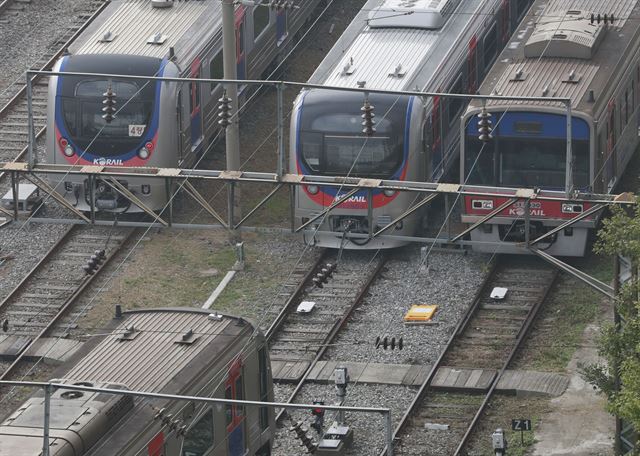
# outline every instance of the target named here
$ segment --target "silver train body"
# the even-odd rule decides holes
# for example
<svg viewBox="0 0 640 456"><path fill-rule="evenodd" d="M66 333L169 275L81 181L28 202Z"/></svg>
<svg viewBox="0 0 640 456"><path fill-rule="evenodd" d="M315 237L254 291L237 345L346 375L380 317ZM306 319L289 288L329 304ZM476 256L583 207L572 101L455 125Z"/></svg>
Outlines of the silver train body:
<svg viewBox="0 0 640 456"><path fill-rule="evenodd" d="M404 2L396 0L369 0L328 54L308 82L320 85L353 88L359 87L386 90L414 90L474 93L513 30L528 9L530 0L451 0ZM291 119L290 150L290 169L293 173L439 182L457 159L459 150L459 118L465 103L450 100L370 95L367 100L374 106L376 132L371 135L363 133L361 110L365 101L362 94L314 89L302 91L295 101ZM305 230L305 242L329 248L367 249L392 248L406 244L401 240L380 238L343 240L343 233L370 233L388 225L416 202L416 195L408 193L362 192L356 194ZM298 227L309 220L347 192L336 188L307 186L297 189L295 199L295 216ZM424 216L418 212L395 225L386 234L414 236ZM372 198L373 214L367 213Z"/></svg>
<svg viewBox="0 0 640 456"><path fill-rule="evenodd" d="M49 86L47 136L47 159L48 163L117 167L133 166L156 167L192 167L220 130L217 121L217 105L223 89L219 84L160 82L126 79L66 76L50 78ZM221 2L216 0L172 1L114 0L69 49L69 54L61 58L53 70L63 72L103 73L118 75L154 76L218 79L223 77L221 30ZM265 6L237 6L235 14L237 71L239 79L256 79L266 74L296 43L296 33L310 16L319 0L302 2L298 9L278 11ZM60 193L80 210L89 210L91 199L98 210L139 213L140 209L103 182L68 177L61 181L52 182ZM166 185L158 179L125 179L121 183L151 210L161 210L168 201ZM112 119L105 120L103 108L112 102L116 112ZM250 91L246 87L241 92L241 100ZM109 87L115 95L107 97Z"/></svg>
<svg viewBox="0 0 640 456"><path fill-rule="evenodd" d="M54 382L114 389L126 389L166 394L266 401L273 401L271 369L264 336L252 324L241 318L218 315L214 317L202 309L171 308L138 310L123 313L122 320L117 320L112 334L89 340L68 362L72 367L61 367ZM132 456L140 454L158 456L266 456L270 455L275 429L275 416L272 408L260 407L214 406L196 402L145 398L94 392L55 390L51 396L50 456ZM42 391L29 399L0 425L0 456L37 456L42 454L44 409Z"/></svg>
<svg viewBox="0 0 640 456"><path fill-rule="evenodd" d="M570 98L572 109L572 189L583 192L608 193L614 189L639 143L640 114L640 24L634 18L640 14L638 1L603 0L597 7L615 18L614 23L591 23L592 2L581 0L571 2L570 9L562 0L537 0L523 24L498 59L480 88L482 94L496 93L511 96L553 96ZM477 121L482 108L479 102L471 103L464 116L462 127L463 134L460 182L491 187L538 188L542 190L566 190L567 112L563 105L543 102L515 102L491 101L485 105L493 123L492 139L486 142L479 141ZM532 239L589 209L590 204L573 204L570 200L558 199L558 201L531 202L530 213ZM506 241L521 242L525 240L524 209L522 205L506 209L482 227L471 232L471 239L477 241ZM551 254L562 256L584 256L590 235L597 223L598 217L592 216L564 229L539 246ZM504 202L506 198L466 198L462 222L473 223ZM526 253L526 248L477 245L474 249L487 252Z"/></svg>

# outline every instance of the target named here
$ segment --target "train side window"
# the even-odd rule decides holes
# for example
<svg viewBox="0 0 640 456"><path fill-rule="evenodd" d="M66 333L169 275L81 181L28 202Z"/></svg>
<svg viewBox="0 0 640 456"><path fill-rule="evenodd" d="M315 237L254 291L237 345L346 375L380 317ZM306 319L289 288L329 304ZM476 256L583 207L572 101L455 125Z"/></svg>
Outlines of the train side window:
<svg viewBox="0 0 640 456"><path fill-rule="evenodd" d="M239 375L235 381L235 400L244 400L243 381L243 375ZM244 407L237 404L236 409L236 417L242 417L244 414Z"/></svg>
<svg viewBox="0 0 640 456"><path fill-rule="evenodd" d="M457 98L450 98L448 104L448 121L450 126L455 123L462 108L464 104L464 100ZM450 93L460 94L464 93L462 75L459 75L455 82L450 89L449 88Z"/></svg>
<svg viewBox="0 0 640 456"><path fill-rule="evenodd" d="M485 36L483 40L483 63L485 72L487 71L495 59L497 52L498 48L498 44L497 27L495 21Z"/></svg>
<svg viewBox="0 0 640 456"><path fill-rule="evenodd" d="M211 59L209 68L210 70L210 79L224 79L223 56L221 51L216 54L216 56ZM218 83L211 83L211 93L220 85Z"/></svg>
<svg viewBox="0 0 640 456"><path fill-rule="evenodd" d="M268 387L268 377L267 360L266 349L264 346L258 351L259 369L259 375L260 401L267 402L269 398L268 397L269 388ZM260 426L261 430L266 430L269 425L269 419L268 408L266 407L260 407Z"/></svg>
<svg viewBox="0 0 640 456"><path fill-rule="evenodd" d="M231 404L225 404L225 411L226 425L228 426L232 423L233 419L233 405ZM225 390L225 399L233 399L232 390L232 389L231 385L228 385Z"/></svg>
<svg viewBox="0 0 640 456"><path fill-rule="evenodd" d="M270 8L261 6L255 6L253 12L253 32L254 42L258 41L261 35L267 28L269 24L270 20Z"/></svg>
<svg viewBox="0 0 640 456"><path fill-rule="evenodd" d="M517 21L519 22L522 18L528 9L527 7L528 5L528 0L517 0L516 4L517 14Z"/></svg>
<svg viewBox="0 0 640 456"><path fill-rule="evenodd" d="M209 409L186 434L184 440L182 448L182 456L203 456L214 444L214 436L213 413L212 409Z"/></svg>

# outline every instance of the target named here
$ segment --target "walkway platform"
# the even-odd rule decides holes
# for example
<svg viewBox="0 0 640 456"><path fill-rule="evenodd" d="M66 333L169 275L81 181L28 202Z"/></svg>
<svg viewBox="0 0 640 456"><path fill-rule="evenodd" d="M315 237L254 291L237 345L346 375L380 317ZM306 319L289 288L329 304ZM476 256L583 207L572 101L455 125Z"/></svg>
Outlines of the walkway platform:
<svg viewBox="0 0 640 456"><path fill-rule="evenodd" d="M76 340L60 338L42 338L35 343L25 354L25 359L38 359L42 358L45 362L53 364L59 364L64 362L72 356L84 343ZM10 361L14 359L24 351L31 340L31 337L2 335L0 338L0 359Z"/></svg>
<svg viewBox="0 0 640 456"><path fill-rule="evenodd" d="M431 366L400 364L391 364L321 361L309 372L308 381L323 383L334 383L334 369L339 366L347 367L351 382L411 386L420 386L428 376ZM498 384L496 390L505 394L560 396L569 386L569 377L563 374L529 371L506 370ZM483 369L468 369L448 367L441 367L435 374L430 386L436 390L458 392L484 393L489 389L497 374L497 370ZM309 364L307 361L294 362L273 360L272 365L273 381L284 382L296 382L300 380Z"/></svg>

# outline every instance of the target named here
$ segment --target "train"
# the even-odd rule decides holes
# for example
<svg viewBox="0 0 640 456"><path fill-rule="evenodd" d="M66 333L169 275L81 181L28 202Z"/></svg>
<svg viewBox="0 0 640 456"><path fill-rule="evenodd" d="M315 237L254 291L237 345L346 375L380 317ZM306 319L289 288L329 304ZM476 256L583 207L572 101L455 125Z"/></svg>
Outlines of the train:
<svg viewBox="0 0 640 456"><path fill-rule="evenodd" d="M474 93L530 6L530 0L417 0L409 2L394 0L369 0L355 18L310 78L309 83L324 86L401 91L443 91L457 93ZM295 100L290 123L290 171L297 174L312 175L346 176L415 181L439 181L458 159L460 130L459 124L465 103L460 99L429 98L333 91L328 89L314 88L302 90ZM370 234L394 222L395 226L385 233L400 236L413 236L421 225L424 215L418 212L400 221L394 221L417 200L410 192L377 191L356 193L325 216L312 220L348 191L329 187L309 185L297 188L295 195L295 222L298 227L305 225L304 240L308 244L331 248L364 249L395 248L407 243L401 240L381 237L365 238L347 237L346 233ZM363 129L363 115L374 121Z"/></svg>
<svg viewBox="0 0 640 456"><path fill-rule="evenodd" d="M274 402L269 354L264 336L253 323L242 318L191 308L135 309L120 314L108 334L91 338L61 369L53 383L115 389L124 389L167 394ZM50 407L51 411L49 449L50 456L131 456L143 454L154 456L269 456L276 427L274 409L270 407L243 407L229 404L222 406L190 401L57 389L51 394ZM28 399L0 425L0 456L39 456L43 448L43 395L42 390Z"/></svg>
<svg viewBox="0 0 640 456"><path fill-rule="evenodd" d="M571 181L567 182L567 110L562 104L540 101L472 101L464 112L461 128L464 137L461 142L460 183L496 188L512 187L565 192L557 201L530 201L530 240L589 210L593 204L571 202L571 196L583 193L610 193L615 189L640 140L640 87L640 25L634 18L640 14L640 6L637 1L602 0L594 11L594 3L585 0L572 2L570 8L560 0L536 0L525 22L530 24L507 45L479 89L480 93L510 96L565 97L571 99L572 117ZM471 241L510 241L519 245L475 244L473 249L484 252L527 253L524 203L516 203L470 233ZM535 246L557 256L583 256L601 214L595 214L561 230ZM464 196L462 222L473 224L503 204L508 198ZM478 130L479 115L490 121L492 132L481 140Z"/></svg>
<svg viewBox="0 0 640 456"><path fill-rule="evenodd" d="M52 76L48 86L46 156L47 163L116 167L192 167L219 131L217 108L224 89L219 84L163 82L105 77ZM113 0L78 38L53 67L53 72L98 73L126 76L223 79L221 4L219 0ZM306 0L295 8L287 8L287 4L235 5L236 57L238 79L259 78L268 74L287 54L297 42L296 34L309 19L320 0ZM51 184L77 209L119 212L143 212L142 208L100 179L92 181L68 176ZM167 188L159 180L130 178L120 182L147 210L162 210L168 201ZM250 87L240 87L240 99L246 98Z"/></svg>

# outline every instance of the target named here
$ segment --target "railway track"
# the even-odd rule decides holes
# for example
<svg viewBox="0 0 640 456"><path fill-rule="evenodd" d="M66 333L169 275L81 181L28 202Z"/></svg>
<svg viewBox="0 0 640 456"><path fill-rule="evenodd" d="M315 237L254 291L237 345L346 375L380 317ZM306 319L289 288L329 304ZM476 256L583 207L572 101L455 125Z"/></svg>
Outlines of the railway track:
<svg viewBox="0 0 640 456"><path fill-rule="evenodd" d="M28 119L27 86L25 77L21 77L8 86L0 95L0 161L12 161L22 159L26 153L29 138ZM59 57L64 53L66 48L85 30L93 20L107 5L109 1L101 0L92 0L84 3L84 11L74 17L74 21L67 29L62 32L54 42L50 44L46 52L37 61L32 64L30 68L43 71L51 69ZM46 130L46 118L48 77L37 76L32 79L33 91L32 95L34 130L37 138L42 137ZM14 1L6 0L0 4L0 19L8 11L16 7Z"/></svg>
<svg viewBox="0 0 640 456"><path fill-rule="evenodd" d="M73 306L77 299L90 285L104 267L135 233L135 229L100 229L93 227L72 226L58 241L43 258L0 304L0 320L3 324L4 335L13 336L14 346L19 347L11 365L0 375L0 379L6 379L11 375L31 346L43 337L67 337L69 329L73 329L72 321L78 314L78 309L74 310ZM82 268L96 250L105 249L104 261L94 274L88 276Z"/></svg>
<svg viewBox="0 0 640 456"><path fill-rule="evenodd" d="M467 441L495 390L499 380L518 350L555 280L558 271L531 258L516 257L507 259L501 258L485 281L469 310L452 335L445 349L431 370L394 432L395 452L402 455L463 455ZM454 393L434 387L448 373L460 371L467 381L474 372L498 372L489 382L487 389L481 392L473 389ZM509 290L503 300L497 301L489 297L494 287L503 287ZM441 430L430 430L428 425L438 425Z"/></svg>
<svg viewBox="0 0 640 456"><path fill-rule="evenodd" d="M346 259L336 263L335 253L329 254L325 252L300 286L300 291L292 296L266 333L270 348L270 356L275 377L280 381L297 385L286 402L293 402L305 383L309 373L315 365L323 356L326 350L345 324L349 317L362 300L370 286L385 265L385 257L375 254L363 265L361 256L345 252ZM320 289L309 280L323 268L327 270L329 263L338 265L327 282ZM298 305L303 301L315 302L315 308L308 313L297 313ZM284 410L277 415L278 422L285 416Z"/></svg>

